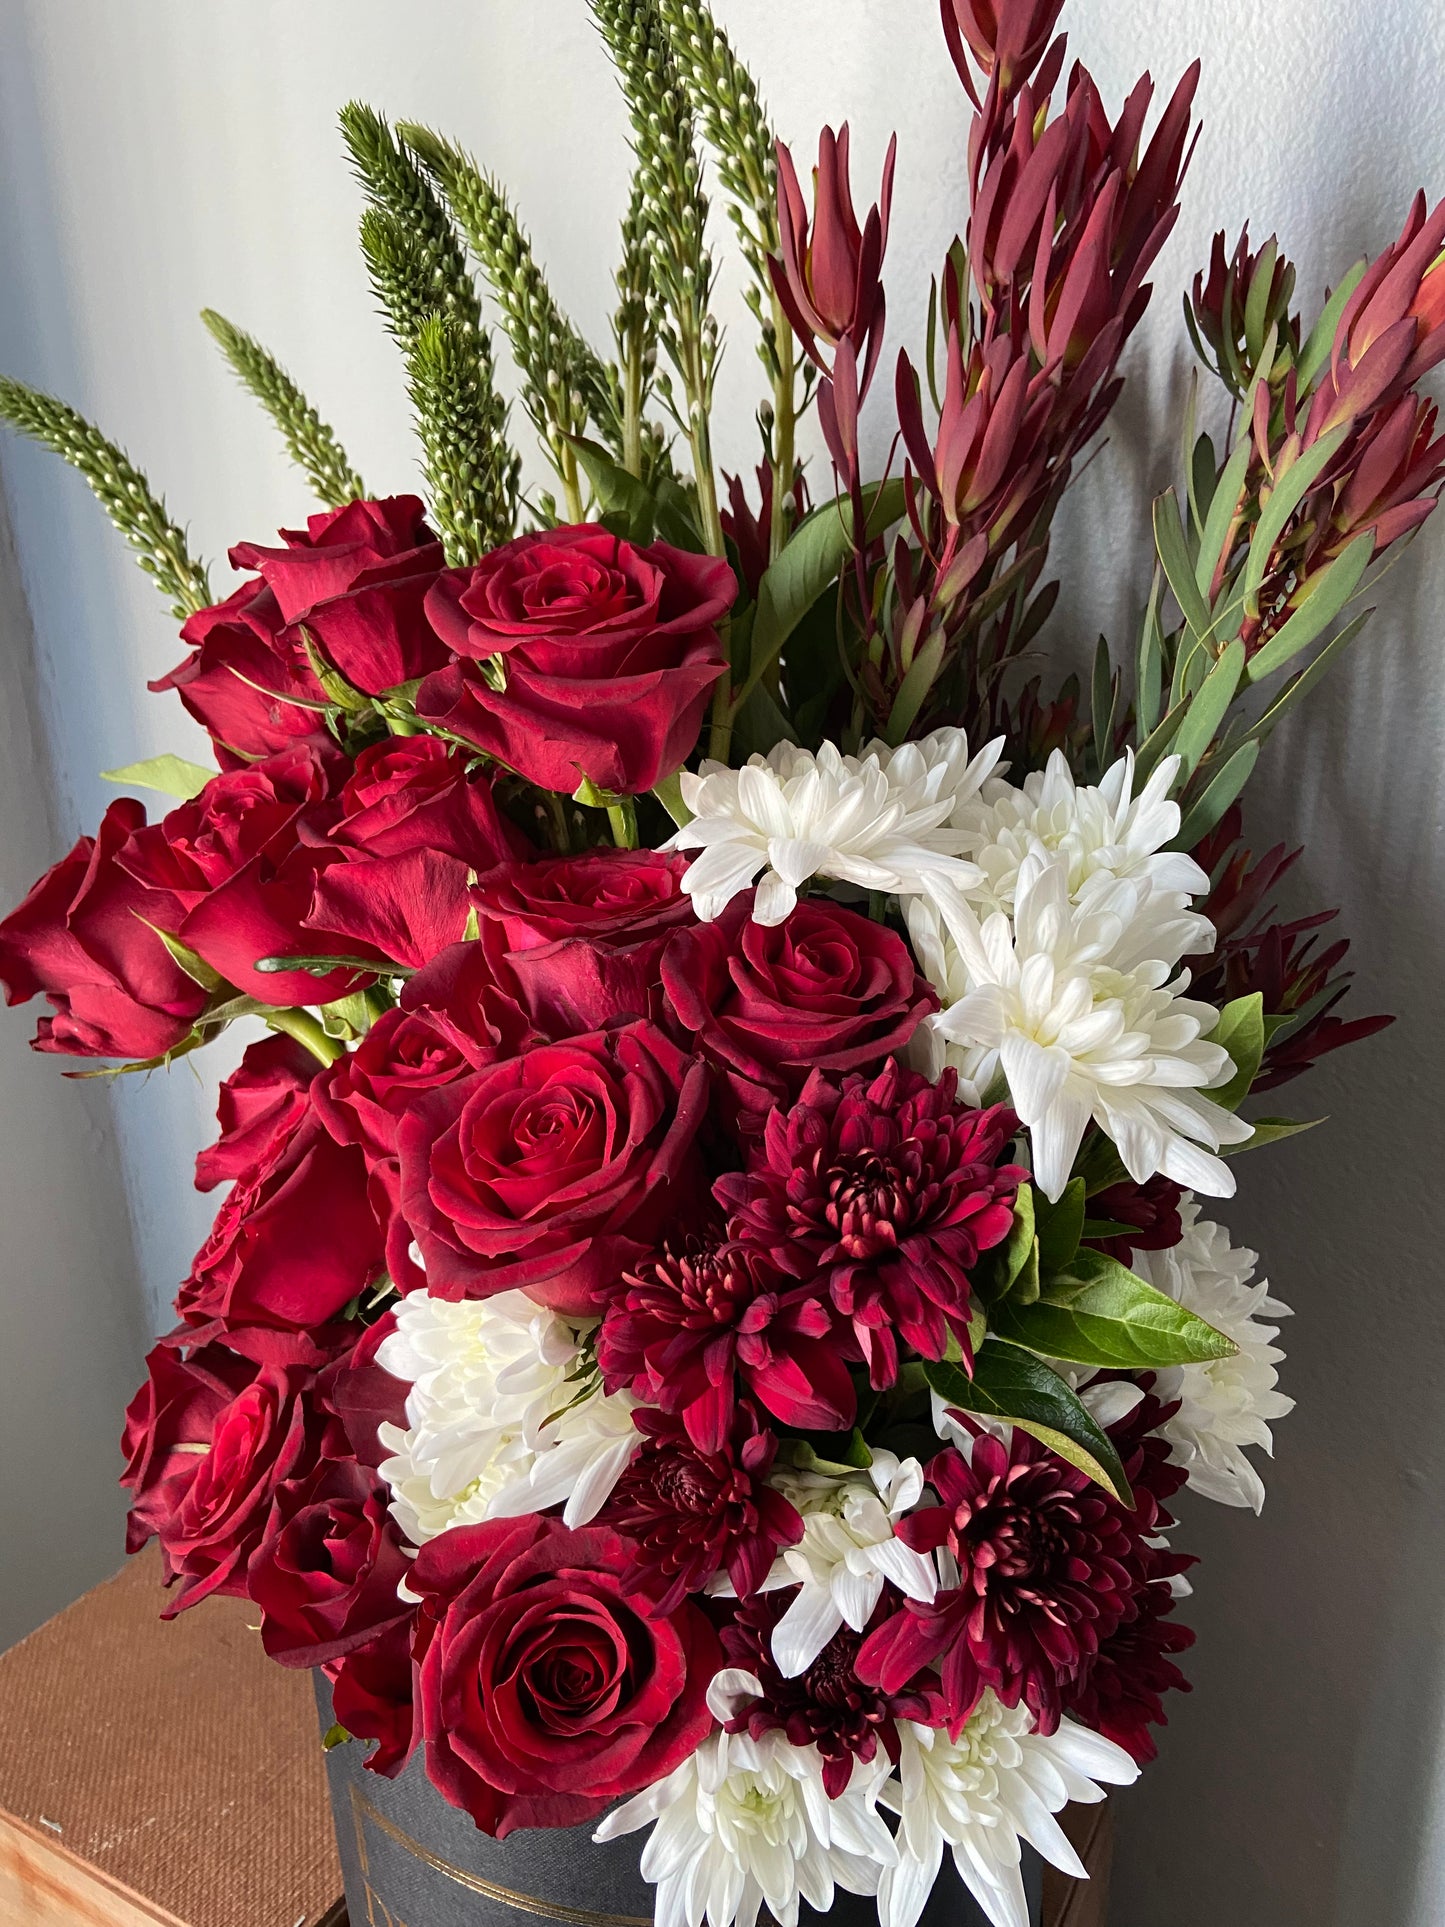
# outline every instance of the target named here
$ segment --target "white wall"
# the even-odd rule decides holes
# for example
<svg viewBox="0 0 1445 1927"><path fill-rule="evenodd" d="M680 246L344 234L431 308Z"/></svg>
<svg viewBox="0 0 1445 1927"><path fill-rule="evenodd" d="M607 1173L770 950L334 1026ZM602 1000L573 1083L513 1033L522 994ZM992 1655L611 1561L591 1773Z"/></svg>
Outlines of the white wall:
<svg viewBox="0 0 1445 1927"><path fill-rule="evenodd" d="M1193 1696L1177 1710L1160 1763L1122 1809L1116 1927L1424 1927L1445 1917L1445 1787L1441 1787L1444 1310L1436 1225L1445 1139L1436 1087L1442 1028L1436 981L1445 928L1439 763L1444 737L1445 528L1428 533L1389 580L1385 610L1352 664L1273 747L1252 794L1256 838L1307 837L1301 900L1342 903L1364 984L1359 1009L1393 1007L1402 1023L1288 1097L1332 1126L1242 1168L1237 1234L1265 1249L1277 1291L1297 1306L1287 1383L1301 1410L1284 1424L1264 1522L1192 1507L1188 1535L1201 1551ZM406 487L413 473L397 368L351 243L358 202L332 131L332 110L354 92L392 114L432 120L468 143L510 183L562 299L590 331L600 329L625 174L622 115L578 0L311 0L303 7L266 0L7 0L0 13L0 367L63 393L120 437L166 489L207 555L304 513L303 492L192 317L208 303L257 333L290 363L376 488ZM1067 23L1114 106L1140 64L1168 82L1201 51L1206 132L1109 448L1083 485L1057 550L1069 587L1052 634L1061 648L1124 632L1143 585L1148 495L1167 479L1184 356L1177 300L1216 226L1278 229L1310 299L1359 252L1392 239L1414 187L1445 193L1445 14L1428 0L1324 0L1306 11L1244 0L1072 0ZM35 450L7 442L0 463L31 607L57 815L66 838L100 814L98 769L195 740L174 703L141 687L180 653L161 607L70 475ZM964 107L942 56L932 0L722 0L719 11L763 82L780 130L806 149L819 122L849 114L867 173L896 121L903 135L889 286L894 339L916 338L929 271L962 219ZM209 1118L210 1095L183 1073L117 1094L117 1123L147 1305L157 1318L205 1225L186 1168ZM742 309L734 307L724 389L724 457L746 460L754 369ZM14 1021L0 1068L8 1111L54 1072L20 1058ZM76 1401L70 1371L27 1334L60 1415ZM75 1260L60 1268L80 1307L116 1285ZM95 1175L77 1143L67 1186L83 1205ZM4 854L40 860L22 808Z"/></svg>

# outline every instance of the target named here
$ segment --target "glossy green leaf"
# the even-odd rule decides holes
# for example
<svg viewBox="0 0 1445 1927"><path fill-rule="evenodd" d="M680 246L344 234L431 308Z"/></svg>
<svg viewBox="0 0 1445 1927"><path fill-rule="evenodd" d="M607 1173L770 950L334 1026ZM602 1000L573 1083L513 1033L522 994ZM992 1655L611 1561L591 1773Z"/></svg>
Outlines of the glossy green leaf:
<svg viewBox="0 0 1445 1927"><path fill-rule="evenodd" d="M1020 1426L1132 1508L1133 1496L1113 1443L1064 1380L1028 1350L991 1336L978 1350L971 1379L959 1366L940 1361L924 1363L924 1375L931 1388L951 1407Z"/></svg>
<svg viewBox="0 0 1445 1927"><path fill-rule="evenodd" d="M1208 1090L1210 1100L1229 1111L1237 1111L1259 1071L1266 1043L1262 993L1256 992L1232 1001L1221 1012L1219 1022L1207 1041L1223 1046L1235 1066L1235 1072L1226 1085Z"/></svg>
<svg viewBox="0 0 1445 1927"><path fill-rule="evenodd" d="M188 800L199 794L218 772L193 763L168 753L135 764L101 772L102 779L115 784L140 786L173 797Z"/></svg>
<svg viewBox="0 0 1445 1927"><path fill-rule="evenodd" d="M591 484L599 513L617 533L633 543L645 545L653 541L657 523L657 504L652 494L640 480L619 464L603 446L585 437L569 437L580 465Z"/></svg>
<svg viewBox="0 0 1445 1927"><path fill-rule="evenodd" d="M1036 1201L1039 1260L1041 1273L1044 1279L1066 1267L1075 1256L1082 1236L1086 1207L1087 1181L1081 1176L1071 1179L1057 1202Z"/></svg>
<svg viewBox="0 0 1445 1927"><path fill-rule="evenodd" d="M652 792L676 826L685 827L692 819L692 813L683 800L679 771L660 780L653 788Z"/></svg>
<svg viewBox="0 0 1445 1927"><path fill-rule="evenodd" d="M1301 1121L1278 1118L1252 1119L1252 1137L1240 1143L1221 1147L1219 1155L1227 1158L1281 1141L1310 1130L1327 1120L1323 1118Z"/></svg>
<svg viewBox="0 0 1445 1927"><path fill-rule="evenodd" d="M1228 757L1196 800L1186 810L1176 842L1178 848L1190 850L1216 827L1242 791L1253 771L1260 749L1260 740L1251 737Z"/></svg>
<svg viewBox="0 0 1445 1927"><path fill-rule="evenodd" d="M1316 640L1341 613L1358 588L1373 553L1373 535L1367 532L1354 540L1321 573L1311 593L1279 629L1256 653L1248 665L1248 681L1254 685L1280 668Z"/></svg>
<svg viewBox="0 0 1445 1927"><path fill-rule="evenodd" d="M1104 1369L1143 1370L1220 1359L1236 1351L1233 1341L1112 1258L1092 1250L1080 1249L1067 1271L1046 1279L1039 1302L1021 1307L1010 1300L991 1314L991 1328L1000 1336L1047 1356Z"/></svg>

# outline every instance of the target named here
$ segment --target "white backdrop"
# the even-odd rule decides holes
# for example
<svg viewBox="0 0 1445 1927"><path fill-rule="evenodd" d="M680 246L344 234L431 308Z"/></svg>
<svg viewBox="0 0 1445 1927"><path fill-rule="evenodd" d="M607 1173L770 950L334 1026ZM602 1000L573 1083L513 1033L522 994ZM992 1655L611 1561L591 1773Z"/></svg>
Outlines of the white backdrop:
<svg viewBox="0 0 1445 1927"><path fill-rule="evenodd" d="M1440 765L1445 739L1445 528L1428 532L1395 573L1370 640L1270 753L1250 795L1256 844L1307 838L1300 903L1341 902L1364 986L1356 1009L1392 1007L1403 1021L1289 1098L1332 1126L1245 1166L1236 1235L1265 1249L1277 1293L1296 1305L1286 1382L1301 1410L1283 1425L1264 1522L1191 1506L1186 1535L1201 1552L1193 1697L1181 1703L1145 1786L1124 1799L1115 1927L1426 1927L1445 1918L1442 1423L1445 1312L1436 1227L1445 1139L1438 1088L1445 911ZM0 31L0 368L67 396L130 448L211 557L306 513L304 489L193 317L213 304L286 360L379 492L414 485L401 380L352 243L359 202L333 130L333 110L351 95L451 131L508 181L563 303L600 334L626 171L623 117L580 0L308 0L304 8L274 0L2 0ZM1168 479L1185 353L1177 301L1217 226L1279 232L1309 301L1357 254L1393 238L1415 186L1445 193L1445 13L1426 0L1325 0L1305 11L1238 0L1073 0L1065 21L1113 107L1146 62L1165 88L1200 51L1205 132L1108 448L1068 507L1056 553L1067 587L1051 633L1060 648L1126 634L1143 582L1149 495ZM6 1343L0 1353L7 1590L17 1627L115 1559L105 1447L133 1362L131 1319L157 1324L207 1221L187 1164L208 1130L213 1086L187 1071L117 1090L113 1103L128 1222L93 1092L58 1091L55 1067L23 1059L24 1012L5 1020L0 1071L14 1199L0 1197ZM33 781L12 780L26 748L9 698L3 879L11 899L38 865L50 824L68 841L104 808L99 769L198 742L173 700L143 690L181 654L165 613L74 477L43 453L7 440L0 467L31 617L42 738ZM893 340L917 339L928 276L961 220L965 113L927 0L723 0L718 11L760 79L780 131L807 150L821 120L850 116L866 182L895 123L902 141L888 279ZM748 460L755 365L733 289L721 445L729 465ZM22 611L5 613L6 669L28 688ZM21 1529L67 1553L18 1559Z"/></svg>

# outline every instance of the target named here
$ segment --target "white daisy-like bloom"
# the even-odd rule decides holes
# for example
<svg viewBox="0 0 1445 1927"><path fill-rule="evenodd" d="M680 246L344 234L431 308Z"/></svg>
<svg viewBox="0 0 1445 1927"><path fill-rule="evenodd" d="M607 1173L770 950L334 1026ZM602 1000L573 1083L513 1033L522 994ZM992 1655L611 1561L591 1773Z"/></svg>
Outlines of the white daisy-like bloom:
<svg viewBox="0 0 1445 1927"><path fill-rule="evenodd" d="M934 1599L939 1581L933 1561L909 1548L895 1533L896 1522L917 1507L925 1482L920 1462L877 1449L867 1471L844 1477L779 1469L771 1479L803 1516L802 1541L781 1551L762 1589L800 1588L772 1633L772 1655L785 1678L803 1674L843 1625L863 1633L888 1581L907 1597L925 1603Z"/></svg>
<svg viewBox="0 0 1445 1927"><path fill-rule="evenodd" d="M377 1435L390 1455L379 1469L392 1488L392 1511L408 1541L417 1546L451 1527L544 1510L565 1500L564 1520L573 1527L594 1518L641 1442L630 1417L634 1402L626 1393L608 1397L595 1389L580 1396L575 1374L580 1352L578 1327L517 1291L454 1303L417 1291L400 1298L395 1307L397 1329L382 1341L376 1357L386 1371L409 1382L406 1429L383 1423Z"/></svg>
<svg viewBox="0 0 1445 1927"><path fill-rule="evenodd" d="M1122 878L1156 892L1198 895L1208 891L1209 878L1191 856L1165 847L1178 835L1182 812L1168 794L1178 773L1179 757L1164 757L1137 796L1133 795L1134 757L1130 751L1112 765L1096 788L1078 785L1061 750L1054 751L1044 771L1030 774L1019 788L994 776L954 820L967 837L965 852L983 872L983 881L967 892L978 913L1013 909L1020 868L1029 856L1058 856L1065 864L1071 901L1083 901L1092 890Z"/></svg>
<svg viewBox="0 0 1445 1927"><path fill-rule="evenodd" d="M1188 972L1176 969L1181 956L1212 947L1212 927L1187 908L1188 897L1124 879L1104 881L1075 904L1063 856L1025 856L1016 881L1013 917L997 910L981 918L961 896L909 905L909 928L920 964L946 1005L924 1023L916 1050L931 1076L955 1058L963 1081L982 1096L1001 1073L1020 1118L1030 1131L1035 1179L1050 1200L1060 1197L1091 1120L1111 1139L1131 1176L1139 1183L1160 1172L1206 1195L1232 1196L1235 1182L1216 1151L1247 1139L1251 1128L1203 1094L1234 1074L1228 1052L1207 1037L1219 1019L1214 1007L1187 998Z"/></svg>
<svg viewBox="0 0 1445 1927"><path fill-rule="evenodd" d="M800 887L816 876L902 896L929 892L941 884L966 889L982 879L977 867L960 859L963 836L950 822L999 762L1001 738L970 760L963 732L950 729L896 750L872 743L861 757L844 756L833 743L824 743L816 754L790 744L777 745L766 757L755 755L740 770L707 760L697 775L681 773L681 795L693 818L663 848L699 851L682 884L701 920L712 921L737 894L758 882L752 918L767 927L781 924L794 909Z"/></svg>
<svg viewBox="0 0 1445 1927"><path fill-rule="evenodd" d="M1021 1871L1020 1840L1028 1840L1045 1859L1076 1879L1088 1875L1054 1816L1069 1802L1096 1803L1105 1797L1100 1784L1130 1785L1140 1770L1123 1748L1064 1717L1053 1736L1038 1735L1026 1708L1006 1709L988 1689L955 1743L945 1729L898 1722L901 1751L897 1777L884 1783L880 1803L899 1815L897 1862L882 1871L878 1900L881 1927L915 1927L939 1873L945 1847L950 1848L960 1876L993 1927L1030 1927Z"/></svg>
<svg viewBox="0 0 1445 1927"><path fill-rule="evenodd" d="M1273 1444L1270 1422L1291 1412L1295 1401L1277 1390L1277 1366L1285 1354L1274 1344L1279 1326L1261 1321L1291 1316L1291 1308L1270 1296L1267 1280L1252 1278L1258 1255L1232 1246L1225 1228L1200 1217L1197 1201L1187 1197L1180 1206L1185 1230L1180 1243L1168 1250L1134 1252L1133 1268L1139 1276L1232 1338L1238 1349L1226 1358L1161 1370L1156 1375L1156 1396L1167 1402L1180 1401L1180 1411L1161 1428L1192 1488L1219 1503L1261 1511L1266 1491L1258 1471L1245 1453L1256 1445L1272 1456Z"/></svg>
<svg viewBox="0 0 1445 1927"><path fill-rule="evenodd" d="M670 1775L610 1812L592 1836L600 1843L657 1822L640 1858L643 1877L657 1884L655 1927L754 1927L765 1905L777 1927L796 1927L800 1899L822 1914L832 1906L836 1887L865 1896L877 1893L880 1873L898 1858L893 1838L875 1803L889 1767L882 1750L871 1764L856 1763L848 1786L838 1799L829 1799L823 1785L823 1762L815 1746L796 1747L775 1730L758 1738L717 1731ZM763 1690L754 1675L728 1668L714 1676L707 1703L720 1723Z"/></svg>

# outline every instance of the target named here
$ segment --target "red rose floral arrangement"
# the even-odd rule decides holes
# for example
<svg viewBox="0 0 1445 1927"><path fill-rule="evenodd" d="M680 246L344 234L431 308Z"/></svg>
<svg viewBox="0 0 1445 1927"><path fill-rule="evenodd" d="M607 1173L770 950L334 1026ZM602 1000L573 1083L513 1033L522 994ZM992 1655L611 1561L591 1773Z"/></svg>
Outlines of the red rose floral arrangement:
<svg viewBox="0 0 1445 1927"><path fill-rule="evenodd" d="M1154 116L1147 76L1114 119L1055 31L1062 0L943 0L944 40L970 106L967 208L933 290L923 353L882 374L892 149L874 205L855 209L847 128L823 131L811 183L769 129L753 82L701 4L590 0L631 111L637 154L610 359L560 313L502 191L456 146L353 105L341 118L366 199L362 247L411 385L428 496L369 497L331 432L258 343L207 316L327 504L273 547L240 543L224 601L126 457L58 402L6 382L0 411L81 467L183 619L184 660L159 682L210 735L215 770L168 758L120 774L174 798L158 819L122 798L0 925L0 971L11 1001L45 997L36 1048L146 1070L252 1023L196 1183L228 1188L125 1425L132 1548L160 1539L174 1614L215 1591L249 1597L277 1662L326 1669L339 1723L391 1775L419 1749L436 1789L488 1832L600 1823L600 1838L657 1823L642 1860L665 1927L782 1925L842 1890L875 1896L883 1927L914 1927L948 1848L990 1922L1023 1927L1019 1841L1081 1873L1054 1814L1135 1777L1184 1675L1182 1491L1259 1510L1285 1309L1206 1209L1235 1188L1231 1157L1304 1127L1241 1108L1387 1020L1341 1018L1346 945L1272 902L1290 856L1244 849L1238 798L1274 726L1359 632L1372 567L1431 513L1445 465L1420 380L1445 354L1445 208L1412 207L1398 243L1348 271L1307 323L1279 246L1218 243L1185 308L1193 343L1232 403L1218 443L1190 415L1186 487L1153 505L1153 585L1128 655L1101 644L1089 684L1019 680L1058 589L1046 576L1051 515L1111 408L1189 160L1193 70ZM757 476L717 478L709 431L717 359L703 142L735 218L768 387ZM522 498L471 254L488 286L559 494ZM814 408L831 471L805 480L796 431ZM864 471L865 408L895 452L881 477Z"/></svg>

